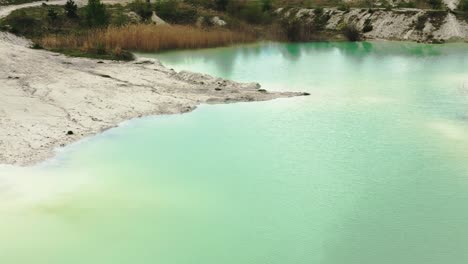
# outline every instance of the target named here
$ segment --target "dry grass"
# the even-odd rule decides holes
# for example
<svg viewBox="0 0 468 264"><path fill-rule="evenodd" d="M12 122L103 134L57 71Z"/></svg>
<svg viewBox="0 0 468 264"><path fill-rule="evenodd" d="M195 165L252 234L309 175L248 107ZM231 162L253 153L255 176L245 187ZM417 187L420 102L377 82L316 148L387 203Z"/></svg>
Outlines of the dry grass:
<svg viewBox="0 0 468 264"><path fill-rule="evenodd" d="M94 51L98 53L103 52L117 52L120 50L126 50L150 52L172 49L192 49L225 46L237 43L243 43L250 42L255 40L254 36L246 33L235 32L223 29L203 29L187 26L173 25L175 26L163 25L160 26L143 24L120 27L111 27L104 29L92 30L85 33L70 35L49 35L37 41L46 48L53 49L78 49L84 52L89 52Z"/></svg>

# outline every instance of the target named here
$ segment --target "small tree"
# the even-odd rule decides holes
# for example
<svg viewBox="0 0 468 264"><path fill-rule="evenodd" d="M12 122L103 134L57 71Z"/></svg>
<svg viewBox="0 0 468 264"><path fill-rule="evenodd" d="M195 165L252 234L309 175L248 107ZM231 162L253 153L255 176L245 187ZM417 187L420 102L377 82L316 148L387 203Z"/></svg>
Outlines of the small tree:
<svg viewBox="0 0 468 264"><path fill-rule="evenodd" d="M76 3L72 0L67 0L67 1L64 8L65 9L65 13L68 18L74 18L78 17L77 12L78 7L77 7Z"/></svg>
<svg viewBox="0 0 468 264"><path fill-rule="evenodd" d="M98 0L88 0L88 4L85 8L86 20L88 26L93 27L97 26L98 27L104 26L108 24L109 20L109 15L107 12L105 5Z"/></svg>

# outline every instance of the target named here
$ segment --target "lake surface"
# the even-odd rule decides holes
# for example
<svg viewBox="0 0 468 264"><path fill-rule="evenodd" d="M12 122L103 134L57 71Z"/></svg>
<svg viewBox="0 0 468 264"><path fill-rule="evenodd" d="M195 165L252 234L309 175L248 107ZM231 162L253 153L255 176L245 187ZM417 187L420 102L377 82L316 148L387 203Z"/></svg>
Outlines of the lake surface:
<svg viewBox="0 0 468 264"><path fill-rule="evenodd" d="M157 57L170 67L207 73L240 81L259 81L265 89L310 92L311 96L256 103L204 106L189 114L145 118L125 123L120 127L66 148L53 160L32 168L0 167L0 264L246 264L467 264L468 257L468 44L433 45L384 42L367 43L259 44L229 48L176 52L145 56Z"/></svg>

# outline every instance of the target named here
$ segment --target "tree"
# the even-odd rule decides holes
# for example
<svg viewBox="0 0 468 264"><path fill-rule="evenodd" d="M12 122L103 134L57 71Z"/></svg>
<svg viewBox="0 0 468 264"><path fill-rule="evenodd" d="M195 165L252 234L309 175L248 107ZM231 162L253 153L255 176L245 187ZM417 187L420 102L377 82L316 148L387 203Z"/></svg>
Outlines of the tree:
<svg viewBox="0 0 468 264"><path fill-rule="evenodd" d="M78 17L77 12L78 7L77 7L76 3L72 0L67 0L67 1L64 8L65 10L66 16L70 18L74 18Z"/></svg>
<svg viewBox="0 0 468 264"><path fill-rule="evenodd" d="M109 21L109 15L104 4L99 1L101 0L88 0L88 3L85 9L86 23L87 21L88 26L93 27L99 27L107 25Z"/></svg>

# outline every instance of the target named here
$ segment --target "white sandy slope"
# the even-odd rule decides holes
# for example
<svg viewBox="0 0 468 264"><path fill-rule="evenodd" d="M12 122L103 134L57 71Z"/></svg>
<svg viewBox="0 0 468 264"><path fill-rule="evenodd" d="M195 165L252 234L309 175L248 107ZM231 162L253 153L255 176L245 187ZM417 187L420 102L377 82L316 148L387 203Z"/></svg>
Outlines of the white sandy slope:
<svg viewBox="0 0 468 264"><path fill-rule="evenodd" d="M109 62L99 63L95 60L68 57L50 52L30 49L28 40L6 33L0 32L0 164L31 165L44 160L52 156L56 148L113 127L126 120L147 115L170 114L182 113L193 110L197 105L204 103L226 103L246 101L256 101L300 95L300 93L270 93L259 89L259 84L241 84L204 75L186 72L178 73L163 66L157 61L140 59L135 62ZM17 7L0 7L0 16L5 16ZM38 5L34 3L20 6ZM72 131L73 135L68 135L68 131Z"/></svg>

